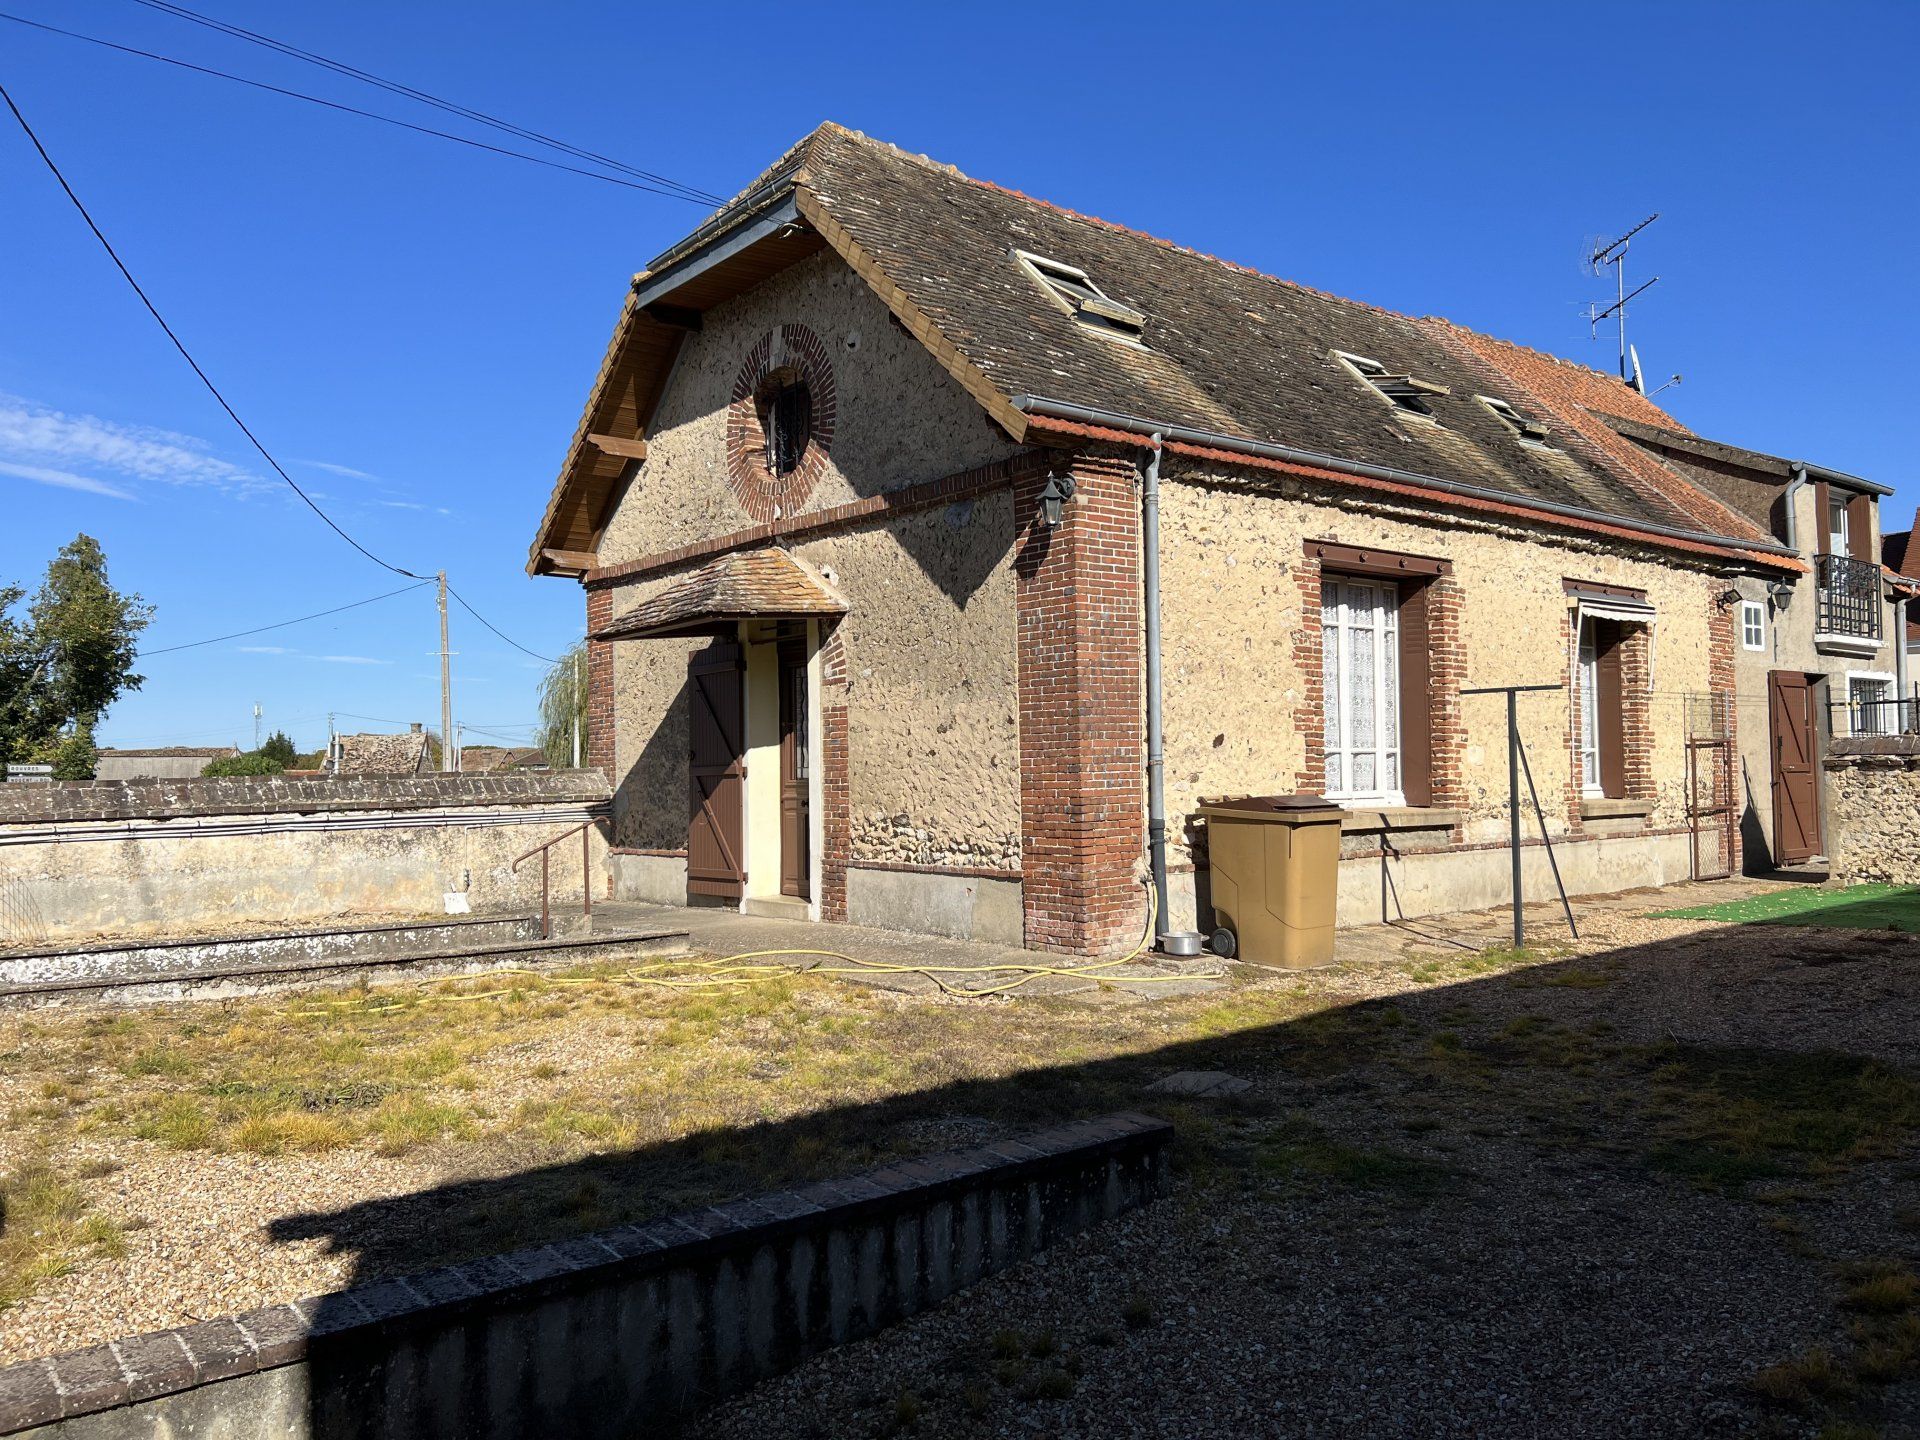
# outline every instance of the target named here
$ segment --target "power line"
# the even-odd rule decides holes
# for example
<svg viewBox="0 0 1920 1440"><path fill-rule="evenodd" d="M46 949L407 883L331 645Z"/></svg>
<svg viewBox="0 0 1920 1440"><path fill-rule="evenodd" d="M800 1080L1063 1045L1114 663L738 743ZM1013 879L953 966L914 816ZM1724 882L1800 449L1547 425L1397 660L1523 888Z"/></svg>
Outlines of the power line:
<svg viewBox="0 0 1920 1440"><path fill-rule="evenodd" d="M514 648L531 657L549 664L559 664L557 659L531 650L508 637L483 616L449 584L448 592L477 620L497 637Z"/></svg>
<svg viewBox="0 0 1920 1440"><path fill-rule="evenodd" d="M146 7L266 48L441 110L565 153L670 187L688 198L714 205L725 204L724 197L581 147L403 84L245 28L207 16L167 0L135 0Z"/></svg>
<svg viewBox="0 0 1920 1440"><path fill-rule="evenodd" d="M133 56L144 58L238 84L489 152L627 188L704 205L722 203L703 196L620 178L422 125L162 54L61 28L2 11L0 19Z"/></svg>
<svg viewBox="0 0 1920 1440"><path fill-rule="evenodd" d="M291 626L356 608L422 588L429 582L421 581L383 594L293 619L204 640L140 652L137 658L142 660L159 655L216 644Z"/></svg>
<svg viewBox="0 0 1920 1440"><path fill-rule="evenodd" d="M48 169L130 287L212 396L245 437L293 492L333 531L367 559L393 573L410 579L423 580L429 578L389 563L362 545L334 521L291 477L244 422L158 310L86 208L17 105L4 83L0 83L0 96Z"/></svg>

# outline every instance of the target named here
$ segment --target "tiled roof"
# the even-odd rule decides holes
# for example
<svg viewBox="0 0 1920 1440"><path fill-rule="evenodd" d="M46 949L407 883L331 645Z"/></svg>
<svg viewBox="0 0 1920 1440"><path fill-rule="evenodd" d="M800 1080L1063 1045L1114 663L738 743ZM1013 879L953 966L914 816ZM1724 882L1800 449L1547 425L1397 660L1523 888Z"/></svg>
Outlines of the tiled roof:
<svg viewBox="0 0 1920 1440"><path fill-rule="evenodd" d="M336 737L340 758L337 773L365 775L415 774L424 770L427 756L428 736L422 732L342 734Z"/></svg>
<svg viewBox="0 0 1920 1440"><path fill-rule="evenodd" d="M743 619L841 615L849 608L811 569L785 551L769 548L725 555L680 578L592 635L597 640L705 633L716 626Z"/></svg>
<svg viewBox="0 0 1920 1440"><path fill-rule="evenodd" d="M234 746L217 746L213 747L102 748L97 752L100 757L135 758L196 758L211 759L231 757L240 753Z"/></svg>

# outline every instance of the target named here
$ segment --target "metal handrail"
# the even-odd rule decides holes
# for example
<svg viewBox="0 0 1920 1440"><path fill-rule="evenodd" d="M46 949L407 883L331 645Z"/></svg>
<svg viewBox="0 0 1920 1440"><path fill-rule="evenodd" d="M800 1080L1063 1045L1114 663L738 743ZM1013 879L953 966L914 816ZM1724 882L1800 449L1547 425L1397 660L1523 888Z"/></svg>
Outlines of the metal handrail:
<svg viewBox="0 0 1920 1440"><path fill-rule="evenodd" d="M541 936L542 940L551 938L550 893L550 852L555 845L577 833L582 835L584 913L590 921L592 910L591 855L591 830L595 822L588 820L525 852L513 860L510 867L510 873L517 873L519 866L534 855L539 854L542 862L541 869L542 900L541 913Z"/></svg>

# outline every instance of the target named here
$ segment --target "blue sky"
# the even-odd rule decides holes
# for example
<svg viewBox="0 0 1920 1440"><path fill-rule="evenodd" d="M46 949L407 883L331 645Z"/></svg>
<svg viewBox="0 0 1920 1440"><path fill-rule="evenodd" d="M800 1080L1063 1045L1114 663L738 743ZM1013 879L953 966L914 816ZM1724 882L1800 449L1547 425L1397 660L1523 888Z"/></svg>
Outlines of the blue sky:
<svg viewBox="0 0 1920 1440"><path fill-rule="evenodd" d="M832 118L987 178L1303 282L1413 314L1433 314L1607 368L1613 339L1590 340L1580 309L1607 289L1580 269L1583 242L1663 212L1631 253L1634 277L1662 276L1631 327L1651 378L1685 374L1660 400L1699 431L1893 483L1901 529L1920 496L1903 385L1920 359L1912 298L1920 6L1410 4L1140 7L731 5L726 8L573 3L204 0L194 8L708 189L729 194L821 118ZM128 263L265 443L364 544L411 570L437 569L517 642L551 655L582 631L576 585L524 577L524 554L631 273L700 218L697 206L544 170L0 22L0 75ZM0 575L28 582L77 529L104 541L116 579L159 607L149 646L177 645L374 596L400 583L347 548L285 492L185 370L7 120L0 129ZM103 744L249 742L254 702L305 746L321 743L329 710L350 730L439 718L430 588L297 628L155 658L101 728ZM432 125L447 118L124 0L10 0L15 13ZM529 725L540 668L455 609L456 716L483 729Z"/></svg>

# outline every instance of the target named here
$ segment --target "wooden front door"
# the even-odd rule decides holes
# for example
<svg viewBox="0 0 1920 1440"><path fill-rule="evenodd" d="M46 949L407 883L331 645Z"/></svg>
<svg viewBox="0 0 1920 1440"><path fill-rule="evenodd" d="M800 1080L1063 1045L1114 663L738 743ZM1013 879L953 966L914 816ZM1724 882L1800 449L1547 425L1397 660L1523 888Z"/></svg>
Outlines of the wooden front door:
<svg viewBox="0 0 1920 1440"><path fill-rule="evenodd" d="M688 900L739 900L745 885L743 806L745 764L742 648L734 642L718 640L689 658L690 819L688 841Z"/></svg>
<svg viewBox="0 0 1920 1440"><path fill-rule="evenodd" d="M809 714L806 645L804 638L782 638L779 644L779 682L781 895L805 899L810 898Z"/></svg>
<svg viewBox="0 0 1920 1440"><path fill-rule="evenodd" d="M1776 671L1769 673L1769 692L1775 863L1783 865L1799 864L1822 850L1817 784L1815 692L1806 674Z"/></svg>

